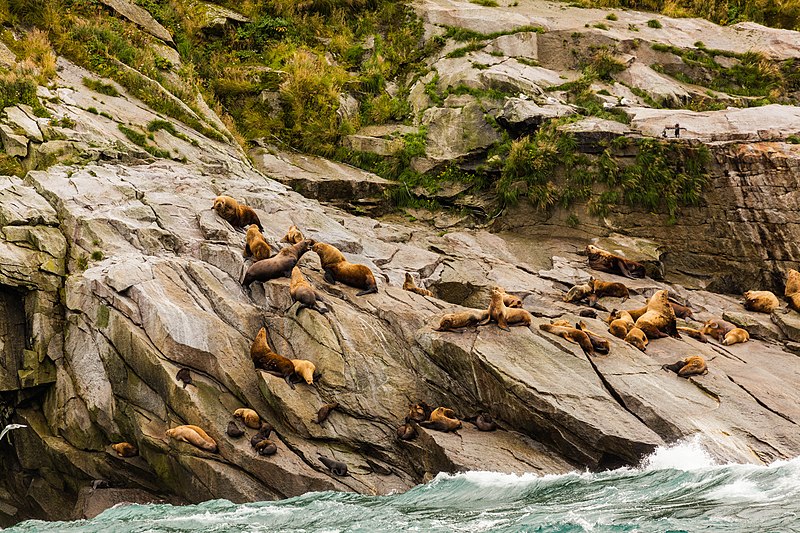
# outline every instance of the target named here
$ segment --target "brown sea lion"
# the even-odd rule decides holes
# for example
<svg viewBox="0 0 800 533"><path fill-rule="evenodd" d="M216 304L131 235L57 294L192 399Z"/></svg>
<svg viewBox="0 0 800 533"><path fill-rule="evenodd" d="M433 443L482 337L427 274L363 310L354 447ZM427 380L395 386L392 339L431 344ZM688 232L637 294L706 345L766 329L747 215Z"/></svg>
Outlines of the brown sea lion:
<svg viewBox="0 0 800 533"><path fill-rule="evenodd" d="M777 309L779 305L779 302L776 296L770 291L748 291L744 293L745 300L744 305L745 309L752 311L764 313L771 313Z"/></svg>
<svg viewBox="0 0 800 533"><path fill-rule="evenodd" d="M328 417L331 411L339 407L338 402L334 402L323 405L318 411L316 420L312 420L313 423L320 424L325 421Z"/></svg>
<svg viewBox="0 0 800 533"><path fill-rule="evenodd" d="M681 333L688 335L688 336L697 340L703 343L707 343L708 341L706 336L701 330L685 327L677 327L677 330Z"/></svg>
<svg viewBox="0 0 800 533"><path fill-rule="evenodd" d="M234 420L230 420L228 424L226 431L227 435L232 438L239 438L244 435L244 430L242 430Z"/></svg>
<svg viewBox="0 0 800 533"><path fill-rule="evenodd" d="M424 296L433 297L433 293L429 290L416 286L413 277L410 273L405 273L405 280L403 284L403 290L411 292Z"/></svg>
<svg viewBox="0 0 800 533"><path fill-rule="evenodd" d="M188 443L199 448L213 453L217 453L217 444L203 429L195 425L181 425L166 431L166 435L171 438Z"/></svg>
<svg viewBox="0 0 800 533"><path fill-rule="evenodd" d="M396 431L397 437L402 440L413 440L417 435L416 429L414 428L413 424L409 423L405 423L398 427Z"/></svg>
<svg viewBox="0 0 800 533"><path fill-rule="evenodd" d="M243 228L255 224L260 231L264 229L257 215L253 209L247 206L239 204L234 198L225 195L216 197L212 209L216 211L219 216L235 227Z"/></svg>
<svg viewBox="0 0 800 533"><path fill-rule="evenodd" d="M510 331L509 326L513 325L526 326L530 326L532 318L529 312L524 309L518 308L509 308L504 305L504 292L496 286L492 291L490 304L488 310L489 317L481 323L484 324L493 321L503 330Z"/></svg>
<svg viewBox="0 0 800 533"><path fill-rule="evenodd" d="M722 342L723 345L728 346L735 344L747 342L750 338L749 332L742 328L734 328L726 334Z"/></svg>
<svg viewBox="0 0 800 533"><path fill-rule="evenodd" d="M699 356L691 356L670 365L662 365L662 369L663 369L675 372L681 377L688 377L692 375L703 375L708 372L706 363L703 357Z"/></svg>
<svg viewBox="0 0 800 533"><path fill-rule="evenodd" d="M319 256L321 265L325 273L325 279L328 283L335 284L337 281L349 286L361 289L356 295L359 296L377 292L377 286L374 275L368 266L358 264L354 264L347 261L339 250L329 244L323 243L315 243L312 248L315 253Z"/></svg>
<svg viewBox="0 0 800 533"><path fill-rule="evenodd" d="M260 417L257 412L251 409L247 408L239 408L234 411L233 417L242 420L246 426L255 429L259 429L261 425L261 421Z"/></svg>
<svg viewBox="0 0 800 533"><path fill-rule="evenodd" d="M605 297L617 297L622 298L622 302L625 302L629 297L629 289L624 284L617 282L607 282L591 277L588 284L592 287L593 294L596 298Z"/></svg>
<svg viewBox="0 0 800 533"><path fill-rule="evenodd" d="M629 326L627 322L623 320L619 319L611 322L607 331L617 338L624 339L628 332Z"/></svg>
<svg viewBox="0 0 800 533"><path fill-rule="evenodd" d="M470 310L455 313L445 314L440 320L438 328L435 328L435 331L452 331L461 329L472 326L476 326L488 319L489 315L488 310Z"/></svg>
<svg viewBox="0 0 800 533"><path fill-rule="evenodd" d="M327 307L320 307L317 302L318 298L322 303L322 299L317 294L312 285L308 282L298 266L294 266L291 273L290 290L290 295L293 302L299 302L295 315L297 316L302 309L306 308L313 309L321 314L328 313Z"/></svg>
<svg viewBox="0 0 800 533"><path fill-rule="evenodd" d="M406 417L406 422L413 421L418 423L429 420L430 416L434 409L424 401L409 405L409 412Z"/></svg>
<svg viewBox="0 0 800 533"><path fill-rule="evenodd" d="M692 310L688 307L678 304L674 302L670 301L670 305L675 313L676 318L685 319L689 318L694 319Z"/></svg>
<svg viewBox="0 0 800 533"><path fill-rule="evenodd" d="M193 380L191 376L190 370L187 368L180 368L176 375L176 380L183 382L183 388L185 389L187 385L192 385L196 387L197 386L193 384Z"/></svg>
<svg viewBox="0 0 800 533"><path fill-rule="evenodd" d="M286 242L290 244L296 244L305 239L302 233L296 225L291 225L288 230L286 235L282 238L280 242Z"/></svg>
<svg viewBox="0 0 800 533"><path fill-rule="evenodd" d="M726 334L737 327L733 324L721 319L710 319L705 322L700 330L702 334L710 336L719 342L723 341Z"/></svg>
<svg viewBox="0 0 800 533"><path fill-rule="evenodd" d="M445 407L439 407L431 412L429 420L420 422L419 425L428 429L445 432L454 432L462 427L462 422L458 420L453 410Z"/></svg>
<svg viewBox="0 0 800 533"><path fill-rule="evenodd" d="M255 261L267 259L271 256L272 251L269 245L266 241L257 225L252 224L247 228L246 238L246 242L243 254L244 257L253 257Z"/></svg>
<svg viewBox="0 0 800 533"><path fill-rule="evenodd" d="M477 427L479 431L489 432L497 430L497 425L492 416L486 413L481 413L477 415L466 420L472 423Z"/></svg>
<svg viewBox="0 0 800 533"><path fill-rule="evenodd" d="M787 280L785 285L784 296L788 298L789 297L795 294L800 293L800 272L791 268L787 273Z"/></svg>
<svg viewBox="0 0 800 533"><path fill-rule="evenodd" d="M138 448L134 445L127 442L119 442L121 443L112 444L111 446L120 457L125 457L125 458L137 456L139 452Z"/></svg>
<svg viewBox="0 0 800 533"><path fill-rule="evenodd" d="M314 381L314 374L316 370L315 365L311 362L307 360L295 359L290 360L294 366L294 372L299 376L309 385L313 385Z"/></svg>
<svg viewBox="0 0 800 533"><path fill-rule="evenodd" d="M248 287L253 281L260 281L262 282L281 277L289 277L292 270L299 260L309 249L314 242L306 239L296 244L283 248L273 257L253 263L248 269L241 284Z"/></svg>
<svg viewBox="0 0 800 533"><path fill-rule="evenodd" d="M588 330L587 325L582 321L575 325L576 328L588 335L594 351L603 355L608 354L610 350L610 343L607 339Z"/></svg>
<svg viewBox="0 0 800 533"><path fill-rule="evenodd" d="M277 445L272 441L268 439L264 438L259 441L254 447L256 451L260 455L265 456L274 455L277 451Z"/></svg>
<svg viewBox="0 0 800 533"><path fill-rule="evenodd" d="M593 269L621 275L628 278L645 278L645 266L639 263L608 252L590 244L586 246L585 253L587 254L589 266Z"/></svg>
<svg viewBox="0 0 800 533"><path fill-rule="evenodd" d="M511 308L523 308L523 301L518 296L511 294L507 293L502 287L498 287L504 294L503 298L503 302L506 307Z"/></svg>
<svg viewBox="0 0 800 533"><path fill-rule="evenodd" d="M593 291L592 286L588 283L581 284L575 285L567 292L567 294L563 297L563 301L570 303L574 303L578 302L587 298L591 295Z"/></svg>
<svg viewBox="0 0 800 533"><path fill-rule="evenodd" d="M593 309L581 309L578 314L579 316L587 318L597 318L597 312Z"/></svg>
<svg viewBox="0 0 800 533"><path fill-rule="evenodd" d="M646 351L646 347L649 342L648 338L642 330L634 326L628 332L624 339L624 341L632 345L640 350L640 351L644 352Z"/></svg>
<svg viewBox="0 0 800 533"><path fill-rule="evenodd" d="M638 320L641 316L647 312L647 305L644 306L636 309L631 310L627 310L628 313L634 321Z"/></svg>
<svg viewBox="0 0 800 533"><path fill-rule="evenodd" d="M348 476L348 471L347 466L345 463L319 455L318 458L322 464L323 464L334 474L338 476Z"/></svg>
<svg viewBox="0 0 800 533"><path fill-rule="evenodd" d="M606 320L609 324L609 332L616 337L624 339L630 329L634 328L635 322L628 311L613 309Z"/></svg>
<svg viewBox="0 0 800 533"><path fill-rule="evenodd" d="M649 339L663 338L669 335L680 339L680 335L677 330L675 314L668 300L668 290L658 290L650 299L647 307L647 311L637 319L635 325L645 333Z"/></svg>
<svg viewBox="0 0 800 533"><path fill-rule="evenodd" d="M268 438L274 429L269 423L263 422L257 434L252 437L250 442L252 447L254 447L260 442Z"/></svg>
<svg viewBox="0 0 800 533"><path fill-rule="evenodd" d="M797 312L800 312L800 292L789 295L787 298L788 304L791 309Z"/></svg>
<svg viewBox="0 0 800 533"><path fill-rule="evenodd" d="M591 340L586 333L574 327L549 324L542 324L538 327L543 331L559 336L571 342L578 343L586 354L594 354L594 349Z"/></svg>
<svg viewBox="0 0 800 533"><path fill-rule="evenodd" d="M264 370L278 376L283 378L293 390L295 387L290 378L295 373L295 367L293 362L289 359L272 351L267 341L266 330L263 326L259 331L251 347L251 357L254 363L256 369Z"/></svg>

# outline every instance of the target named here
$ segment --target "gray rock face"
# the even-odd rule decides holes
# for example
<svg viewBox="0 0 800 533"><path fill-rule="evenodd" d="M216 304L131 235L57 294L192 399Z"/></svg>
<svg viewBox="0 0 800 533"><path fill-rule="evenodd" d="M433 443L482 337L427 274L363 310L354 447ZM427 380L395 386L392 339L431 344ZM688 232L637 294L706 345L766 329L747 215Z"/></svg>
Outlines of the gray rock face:
<svg viewBox="0 0 800 533"><path fill-rule="evenodd" d="M156 21L150 13L129 0L102 0L104 4L132 22L138 25L148 33L161 40L168 43L174 43L169 31Z"/></svg>

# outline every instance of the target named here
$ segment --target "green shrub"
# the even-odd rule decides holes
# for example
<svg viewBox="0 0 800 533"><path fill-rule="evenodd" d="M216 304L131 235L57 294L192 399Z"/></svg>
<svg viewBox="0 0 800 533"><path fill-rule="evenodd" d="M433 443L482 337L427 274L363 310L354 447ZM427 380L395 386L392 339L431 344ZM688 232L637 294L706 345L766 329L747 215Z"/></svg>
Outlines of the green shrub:
<svg viewBox="0 0 800 533"><path fill-rule="evenodd" d="M662 28L662 24L657 20L656 19L652 19L647 21L647 26L651 28L658 29Z"/></svg>
<svg viewBox="0 0 800 533"><path fill-rule="evenodd" d="M616 21L618 20L618 16L617 15L613 13L609 13L605 18L610 21Z"/></svg>
<svg viewBox="0 0 800 533"><path fill-rule="evenodd" d="M105 95L114 97L119 96L119 92L117 90L113 85L106 83L102 82L102 81L84 77L82 81L83 85L97 92Z"/></svg>

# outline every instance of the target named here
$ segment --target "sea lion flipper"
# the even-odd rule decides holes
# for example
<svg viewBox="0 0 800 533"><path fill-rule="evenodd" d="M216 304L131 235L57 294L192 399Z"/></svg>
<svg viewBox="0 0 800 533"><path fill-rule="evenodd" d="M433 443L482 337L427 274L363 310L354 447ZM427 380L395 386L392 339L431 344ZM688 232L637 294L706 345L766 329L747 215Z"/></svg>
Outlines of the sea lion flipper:
<svg viewBox="0 0 800 533"><path fill-rule="evenodd" d="M633 277L627 268L624 261L620 259L617 260L617 265L623 276L630 279L633 279Z"/></svg>
<svg viewBox="0 0 800 533"><path fill-rule="evenodd" d="M374 293L377 293L378 291L377 287L372 287L367 289L366 289L356 293L357 296L361 296Z"/></svg>
<svg viewBox="0 0 800 533"><path fill-rule="evenodd" d="M325 269L324 274L324 280L330 284L335 285L336 281L331 270L329 269Z"/></svg>

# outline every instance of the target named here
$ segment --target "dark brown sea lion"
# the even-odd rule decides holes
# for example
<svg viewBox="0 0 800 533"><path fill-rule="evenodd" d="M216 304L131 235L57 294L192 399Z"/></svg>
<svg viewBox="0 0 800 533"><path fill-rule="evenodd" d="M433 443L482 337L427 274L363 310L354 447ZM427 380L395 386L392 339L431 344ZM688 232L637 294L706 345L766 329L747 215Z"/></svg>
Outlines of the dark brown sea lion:
<svg viewBox="0 0 800 533"><path fill-rule="evenodd" d="M339 406L338 402L334 402L323 405L318 411L316 420L311 421L315 423L320 424L326 420L331 412Z"/></svg>
<svg viewBox="0 0 800 533"><path fill-rule="evenodd" d="M185 389L187 385L197 386L193 384L193 380L191 376L190 369L186 368L180 368L176 375L176 380L183 382L183 388Z"/></svg>
<svg viewBox="0 0 800 533"><path fill-rule="evenodd" d="M268 439L264 438L259 441L254 447L256 451L259 455L265 456L274 455L277 451L277 445L272 441Z"/></svg>
<svg viewBox="0 0 800 533"><path fill-rule="evenodd" d="M688 377L692 375L703 375L708 372L705 360L700 356L691 356L670 365L662 365L662 369L668 370L676 373L681 377Z"/></svg>
<svg viewBox="0 0 800 533"><path fill-rule="evenodd" d="M591 318L597 318L597 312L593 309L581 309L578 314L580 317Z"/></svg>
<svg viewBox="0 0 800 533"><path fill-rule="evenodd" d="M252 208L239 204L232 196L217 196L211 209L216 211L219 216L235 227L242 228L255 224L260 231L264 229L257 215Z"/></svg>
<svg viewBox="0 0 800 533"><path fill-rule="evenodd" d="M278 376L283 378L292 389L296 389L290 378L295 372L295 365L291 360L283 356L272 351L267 341L266 330L263 326L259 331L251 347L251 357L254 363L256 369L264 370Z"/></svg>
<svg viewBox="0 0 800 533"><path fill-rule="evenodd" d="M413 440L417 435L416 429L414 428L413 424L409 423L405 423L397 428L396 434L399 439L404 440Z"/></svg>
<svg viewBox="0 0 800 533"><path fill-rule="evenodd" d="M268 423L263 422L257 434L252 437L250 442L252 447L254 447L260 442L266 439L268 439L274 428Z"/></svg>
<svg viewBox="0 0 800 533"><path fill-rule="evenodd" d="M486 413L481 413L466 420L472 423L477 427L479 431L489 432L497 429L497 425L493 419L492 416Z"/></svg>
<svg viewBox="0 0 800 533"><path fill-rule="evenodd" d="M694 319L692 310L688 307L678 304L674 302L670 301L670 305L675 313L676 318L687 319Z"/></svg>
<svg viewBox="0 0 800 533"><path fill-rule="evenodd" d="M241 429L235 421L231 420L227 426L226 433L229 437L234 438L239 438L244 435L244 430Z"/></svg>
<svg viewBox="0 0 800 533"><path fill-rule="evenodd" d="M348 471L347 466L345 463L319 455L318 458L322 464L323 464L334 474L338 476L348 476Z"/></svg>
<svg viewBox="0 0 800 533"><path fill-rule="evenodd" d="M377 286L374 275L368 266L348 262L342 253L333 246L326 243L315 243L311 249L319 256L321 265L325 273L325 280L334 285L337 281L362 290L355 294L359 296L377 292Z"/></svg>
<svg viewBox="0 0 800 533"><path fill-rule="evenodd" d="M433 408L425 402L423 401L409 405L409 411L406 417L406 422L413 421L418 423L429 420L431 413L433 412Z"/></svg>
<svg viewBox="0 0 800 533"><path fill-rule="evenodd" d="M646 273L644 265L611 253L592 245L587 245L585 251L588 257L589 266L593 269L620 275L629 278L644 278Z"/></svg>
<svg viewBox="0 0 800 533"><path fill-rule="evenodd" d="M281 277L289 277L292 270L299 260L309 249L314 242L306 239L296 244L283 248L273 257L253 263L248 269L242 282L243 286L248 286L255 281L260 281L262 282Z"/></svg>

